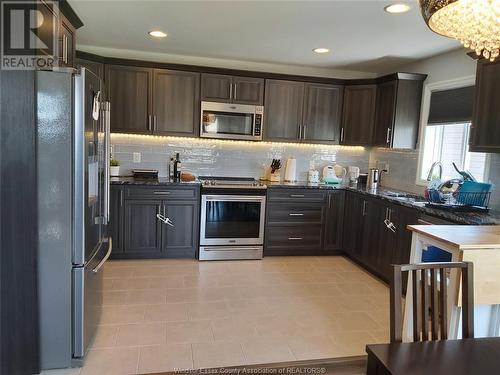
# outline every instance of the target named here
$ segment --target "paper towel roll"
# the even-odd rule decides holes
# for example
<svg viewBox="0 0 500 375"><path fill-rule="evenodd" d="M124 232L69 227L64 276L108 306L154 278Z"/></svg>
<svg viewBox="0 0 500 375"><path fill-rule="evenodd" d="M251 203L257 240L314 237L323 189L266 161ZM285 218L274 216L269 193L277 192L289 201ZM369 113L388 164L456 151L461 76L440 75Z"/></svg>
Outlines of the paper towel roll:
<svg viewBox="0 0 500 375"><path fill-rule="evenodd" d="M284 181L288 182L296 182L296 159L294 158L287 159Z"/></svg>

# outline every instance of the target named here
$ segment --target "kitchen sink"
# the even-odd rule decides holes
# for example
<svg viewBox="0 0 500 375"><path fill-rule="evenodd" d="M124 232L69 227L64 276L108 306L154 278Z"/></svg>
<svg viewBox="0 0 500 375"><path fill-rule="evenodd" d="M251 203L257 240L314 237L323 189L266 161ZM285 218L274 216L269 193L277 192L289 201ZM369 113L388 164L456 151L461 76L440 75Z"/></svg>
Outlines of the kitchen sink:
<svg viewBox="0 0 500 375"><path fill-rule="evenodd" d="M394 199L396 199L402 201L414 203L425 203L428 201L423 197L421 197L414 194L402 192L398 192L389 191L385 192L382 192L381 195Z"/></svg>

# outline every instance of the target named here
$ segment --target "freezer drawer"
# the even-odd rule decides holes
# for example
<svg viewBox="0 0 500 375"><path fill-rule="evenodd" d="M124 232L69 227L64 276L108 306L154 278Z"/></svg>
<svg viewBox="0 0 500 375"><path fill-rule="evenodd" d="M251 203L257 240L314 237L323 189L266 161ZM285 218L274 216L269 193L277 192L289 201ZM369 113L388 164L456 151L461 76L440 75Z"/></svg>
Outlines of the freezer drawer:
<svg viewBox="0 0 500 375"><path fill-rule="evenodd" d="M72 272L73 284L73 358L79 358L84 357L89 346L95 334L98 325L100 321L103 297L103 276L102 267L105 261L108 259L111 252L112 243L110 239L104 241L95 255L84 267L74 267Z"/></svg>

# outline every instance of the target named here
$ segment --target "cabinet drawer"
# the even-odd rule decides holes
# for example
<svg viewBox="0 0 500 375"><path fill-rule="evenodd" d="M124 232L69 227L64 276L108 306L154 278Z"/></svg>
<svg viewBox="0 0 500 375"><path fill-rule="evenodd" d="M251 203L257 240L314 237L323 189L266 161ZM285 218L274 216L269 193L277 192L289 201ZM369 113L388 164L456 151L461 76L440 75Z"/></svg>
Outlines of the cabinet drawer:
<svg viewBox="0 0 500 375"><path fill-rule="evenodd" d="M322 228L318 225L309 225L307 226L293 226L269 227L267 232L266 247L304 248L313 249L317 249L321 248Z"/></svg>
<svg viewBox="0 0 500 375"><path fill-rule="evenodd" d="M324 202L326 199L326 192L324 191L309 189L287 189L279 189L273 190L271 189L268 193L268 197L269 201L279 201L298 202L302 201L309 202Z"/></svg>
<svg viewBox="0 0 500 375"><path fill-rule="evenodd" d="M147 199L197 199L198 188L183 188L175 187L177 188L158 186L154 187L135 187L126 189L125 197L132 199L138 199L142 198Z"/></svg>
<svg viewBox="0 0 500 375"><path fill-rule="evenodd" d="M273 203L269 204L267 213L268 217L268 224L275 224L284 223L288 224L297 223L313 223L322 224L324 208L321 203L312 203L298 202L293 204L287 203Z"/></svg>

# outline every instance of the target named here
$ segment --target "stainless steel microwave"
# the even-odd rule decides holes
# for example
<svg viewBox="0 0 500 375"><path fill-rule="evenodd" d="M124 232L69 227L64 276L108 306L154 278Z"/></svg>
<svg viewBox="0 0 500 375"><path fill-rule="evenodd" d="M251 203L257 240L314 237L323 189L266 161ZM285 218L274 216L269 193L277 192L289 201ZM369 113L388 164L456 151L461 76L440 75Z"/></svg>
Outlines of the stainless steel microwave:
<svg viewBox="0 0 500 375"><path fill-rule="evenodd" d="M264 106L211 102L201 102L201 114L200 137L209 138L258 141L262 140L263 118Z"/></svg>

